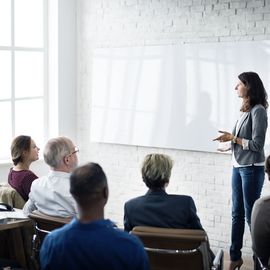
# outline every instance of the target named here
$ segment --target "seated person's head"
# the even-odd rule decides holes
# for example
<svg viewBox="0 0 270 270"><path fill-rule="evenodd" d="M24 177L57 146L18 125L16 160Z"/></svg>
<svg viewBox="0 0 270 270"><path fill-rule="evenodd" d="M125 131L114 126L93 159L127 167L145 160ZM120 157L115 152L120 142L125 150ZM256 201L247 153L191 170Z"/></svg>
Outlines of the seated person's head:
<svg viewBox="0 0 270 270"><path fill-rule="evenodd" d="M15 166L19 163L23 163L25 162L30 163L36 160L38 160L38 155L39 149L36 145L34 141L30 136L25 135L21 135L14 138L11 145L11 154L12 160Z"/></svg>
<svg viewBox="0 0 270 270"><path fill-rule="evenodd" d="M159 189L164 188L168 185L171 174L171 170L173 166L173 162L169 156L161 154L150 154L145 157L145 158L142 165L141 171L143 180L148 188L151 189Z"/></svg>
<svg viewBox="0 0 270 270"><path fill-rule="evenodd" d="M108 197L108 192L107 179L105 174L103 170L99 164L95 163L88 163L75 169L72 173L70 177L70 193L74 198L78 205L80 210L86 210L92 207L95 208L98 204L102 208L104 207L107 201Z"/></svg>
<svg viewBox="0 0 270 270"><path fill-rule="evenodd" d="M266 158L265 165L265 172L267 173L269 181L270 181L270 155Z"/></svg>
<svg viewBox="0 0 270 270"><path fill-rule="evenodd" d="M66 137L58 137L56 138L50 139L47 143L44 150L44 159L47 164L54 170L57 170L66 172L70 172L76 167L78 163L78 159L77 155L78 149L70 139Z"/></svg>

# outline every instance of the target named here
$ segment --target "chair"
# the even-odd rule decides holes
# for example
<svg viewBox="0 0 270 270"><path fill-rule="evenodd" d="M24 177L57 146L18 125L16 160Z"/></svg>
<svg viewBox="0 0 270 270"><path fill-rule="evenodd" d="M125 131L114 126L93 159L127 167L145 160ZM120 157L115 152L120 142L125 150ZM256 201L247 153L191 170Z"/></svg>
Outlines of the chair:
<svg viewBox="0 0 270 270"><path fill-rule="evenodd" d="M43 240L46 234L50 233L53 230L59 228L68 223L71 221L71 218L67 218L51 216L44 214L36 210L29 214L29 218L33 220L35 223L35 228L40 237L41 240Z"/></svg>
<svg viewBox="0 0 270 270"><path fill-rule="evenodd" d="M139 237L143 243L149 257L151 268L153 270L177 270L181 269L186 270L218 270L223 269L223 250L219 250L214 260L210 259L208 238L206 234L203 230L177 229L149 227L143 226L138 226L133 228L133 229L130 233Z"/></svg>
<svg viewBox="0 0 270 270"><path fill-rule="evenodd" d="M7 183L0 183L0 202L2 202L10 205L13 207L17 208L22 209L25 203L24 199L21 196L18 192Z"/></svg>
<svg viewBox="0 0 270 270"><path fill-rule="evenodd" d="M254 265L254 270L268 270L270 269L269 265L266 264L268 263L263 263L261 259L255 255L253 255Z"/></svg>
<svg viewBox="0 0 270 270"><path fill-rule="evenodd" d="M46 215L36 210L35 211L30 214L29 213L29 218L34 221L35 227L35 232L32 239L32 253L31 258L34 263L36 267L34 268L39 269L39 254L40 248L45 237L45 236L53 230L59 228L68 223L71 221L71 218L65 218Z"/></svg>

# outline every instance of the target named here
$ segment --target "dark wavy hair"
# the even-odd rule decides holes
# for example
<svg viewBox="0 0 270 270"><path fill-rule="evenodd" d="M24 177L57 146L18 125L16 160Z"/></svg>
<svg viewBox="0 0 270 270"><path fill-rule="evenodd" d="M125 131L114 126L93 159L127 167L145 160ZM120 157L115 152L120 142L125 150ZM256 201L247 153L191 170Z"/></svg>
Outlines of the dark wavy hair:
<svg viewBox="0 0 270 270"><path fill-rule="evenodd" d="M266 109L268 106L267 98L268 98L267 94L262 81L261 80L258 74L254 72L244 72L240 74L239 73L238 77L240 81L244 84L247 89L247 98L243 99L243 102L240 111L247 112L251 110L255 105L260 104Z"/></svg>

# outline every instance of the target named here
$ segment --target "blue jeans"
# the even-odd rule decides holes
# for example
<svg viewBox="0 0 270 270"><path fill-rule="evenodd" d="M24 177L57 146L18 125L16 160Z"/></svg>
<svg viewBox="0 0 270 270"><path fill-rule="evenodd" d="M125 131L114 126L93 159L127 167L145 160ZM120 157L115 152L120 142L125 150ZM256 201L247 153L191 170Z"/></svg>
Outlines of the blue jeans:
<svg viewBox="0 0 270 270"><path fill-rule="evenodd" d="M245 226L245 216L247 222L250 228L251 216L252 208L255 201L260 197L265 175L264 172L264 166L249 166L247 167L233 168L232 175L232 225L231 238L230 257L231 261L238 261L241 257L241 251L243 244L243 237Z"/></svg>

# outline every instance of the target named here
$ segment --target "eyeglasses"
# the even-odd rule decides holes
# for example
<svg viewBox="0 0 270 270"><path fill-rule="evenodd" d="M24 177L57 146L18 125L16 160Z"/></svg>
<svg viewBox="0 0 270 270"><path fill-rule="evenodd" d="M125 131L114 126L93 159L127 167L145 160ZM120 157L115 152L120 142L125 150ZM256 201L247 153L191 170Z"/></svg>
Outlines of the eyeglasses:
<svg viewBox="0 0 270 270"><path fill-rule="evenodd" d="M74 148L75 150L69 154L67 155L70 156L79 152L79 148L77 146Z"/></svg>

